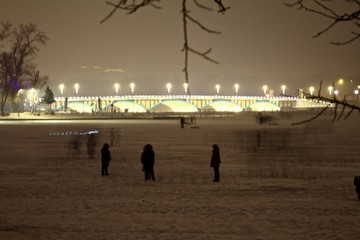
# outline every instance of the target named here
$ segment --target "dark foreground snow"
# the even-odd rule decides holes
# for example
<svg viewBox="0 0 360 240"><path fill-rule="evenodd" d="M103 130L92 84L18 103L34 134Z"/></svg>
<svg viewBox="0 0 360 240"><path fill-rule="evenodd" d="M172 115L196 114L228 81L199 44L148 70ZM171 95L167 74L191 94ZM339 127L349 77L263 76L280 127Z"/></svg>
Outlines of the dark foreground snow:
<svg viewBox="0 0 360 240"><path fill-rule="evenodd" d="M289 123L306 118L305 116L280 116L279 125L257 125L252 117L197 119L198 129L188 127L181 129L178 120L103 120L71 121L0 121L0 239L9 240L34 239L65 239L173 239L277 239L357 239L360 235L360 202L356 197L353 184L353 177L360 174L360 116L353 114L350 119L332 124L331 116L323 117L312 123L293 127ZM86 155L87 135L81 136L81 153L78 157L69 146L75 135L51 136L48 133L76 131L84 132L98 129L98 145L95 159L88 159ZM152 143L156 154L156 182L145 182L141 171L140 156L143 144ZM110 130L113 126L118 133L120 143L110 148L112 155L109 171L111 175L103 178L100 174L99 150L104 142L110 142ZM215 143L220 146L222 160L220 183L212 183L212 170L209 166L211 147ZM261 137L261 144L257 147L257 132Z"/></svg>

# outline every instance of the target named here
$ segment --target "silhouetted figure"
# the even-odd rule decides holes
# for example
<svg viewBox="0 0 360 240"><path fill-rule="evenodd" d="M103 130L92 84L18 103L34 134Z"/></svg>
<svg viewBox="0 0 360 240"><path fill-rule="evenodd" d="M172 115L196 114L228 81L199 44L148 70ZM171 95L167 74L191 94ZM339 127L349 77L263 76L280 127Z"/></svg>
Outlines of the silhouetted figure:
<svg viewBox="0 0 360 240"><path fill-rule="evenodd" d="M357 195L358 193L358 197L360 200L360 176L356 176L354 179L354 185L356 186L356 190L355 188Z"/></svg>
<svg viewBox="0 0 360 240"><path fill-rule="evenodd" d="M95 134L90 134L89 137L87 144L88 153L89 159L94 159L95 150L96 146L96 138Z"/></svg>
<svg viewBox="0 0 360 240"><path fill-rule="evenodd" d="M155 181L154 168L155 158L155 154L153 150L153 146L151 144L147 144L143 147L143 151L141 155L141 162L143 166L143 169L145 177L145 181L150 180L151 180Z"/></svg>
<svg viewBox="0 0 360 240"><path fill-rule="evenodd" d="M212 155L210 165L214 170L214 177L213 182L219 182L220 180L220 174L219 169L221 161L220 156L220 150L218 146L219 145L214 144L213 147Z"/></svg>
<svg viewBox="0 0 360 240"><path fill-rule="evenodd" d="M108 171L109 163L111 160L111 154L109 150L109 144L105 143L102 148L101 151L101 162L102 164L101 173L104 177L104 175L109 175Z"/></svg>
<svg viewBox="0 0 360 240"><path fill-rule="evenodd" d="M182 117L180 119L181 128L184 128L185 123L185 119L186 118Z"/></svg>
<svg viewBox="0 0 360 240"><path fill-rule="evenodd" d="M71 156L72 158L76 158L80 157L81 153L81 144L79 135L75 135L71 141L70 144L71 144L70 149L71 147Z"/></svg>

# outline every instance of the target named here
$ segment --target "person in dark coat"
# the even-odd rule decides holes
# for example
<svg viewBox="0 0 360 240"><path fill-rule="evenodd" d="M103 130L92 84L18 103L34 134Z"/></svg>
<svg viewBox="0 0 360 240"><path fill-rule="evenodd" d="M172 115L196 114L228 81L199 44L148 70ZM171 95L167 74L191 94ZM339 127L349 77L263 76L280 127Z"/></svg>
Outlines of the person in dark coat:
<svg viewBox="0 0 360 240"><path fill-rule="evenodd" d="M185 119L186 118L182 117L180 119L181 128L184 128L185 123Z"/></svg>
<svg viewBox="0 0 360 240"><path fill-rule="evenodd" d="M150 180L151 180L155 181L154 168L155 158L155 154L153 150L153 146L151 144L147 144L143 147L143 151L141 155L141 162L143 166L143 169L145 177L145 181Z"/></svg>
<svg viewBox="0 0 360 240"><path fill-rule="evenodd" d="M220 150L218 146L219 145L214 144L213 147L212 155L210 165L214 170L214 177L213 182L219 182L220 180L220 174L219 169L221 161L220 156Z"/></svg>
<svg viewBox="0 0 360 240"><path fill-rule="evenodd" d="M109 150L109 144L105 143L102 148L101 151L101 161L102 165L101 172L102 176L107 175L109 175L108 171L109 163L111 160L111 154Z"/></svg>

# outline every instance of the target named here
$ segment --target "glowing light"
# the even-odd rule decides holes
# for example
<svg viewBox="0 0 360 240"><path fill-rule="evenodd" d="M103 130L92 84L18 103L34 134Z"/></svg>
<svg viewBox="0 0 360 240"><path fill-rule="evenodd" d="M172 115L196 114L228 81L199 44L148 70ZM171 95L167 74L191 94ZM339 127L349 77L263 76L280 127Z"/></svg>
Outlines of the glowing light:
<svg viewBox="0 0 360 240"><path fill-rule="evenodd" d="M339 94L339 92L336 88L336 90L334 90L334 94L337 95Z"/></svg>
<svg viewBox="0 0 360 240"><path fill-rule="evenodd" d="M75 83L74 86L76 93L77 94L78 94L79 86L79 84L77 83Z"/></svg>
<svg viewBox="0 0 360 240"><path fill-rule="evenodd" d="M219 94L220 89L220 85L218 84L215 85L215 86L217 94Z"/></svg>
<svg viewBox="0 0 360 240"><path fill-rule="evenodd" d="M355 91L354 89L354 94L358 95L359 94L359 90L357 88Z"/></svg>
<svg viewBox="0 0 360 240"><path fill-rule="evenodd" d="M282 94L285 95L285 92L286 86L284 85L281 86L282 92Z"/></svg>
<svg viewBox="0 0 360 240"><path fill-rule="evenodd" d="M188 83L185 83L183 84L184 88L186 94L188 91Z"/></svg>
<svg viewBox="0 0 360 240"><path fill-rule="evenodd" d="M309 89L310 90L310 94L313 95L314 89L315 88L311 86Z"/></svg>
<svg viewBox="0 0 360 240"><path fill-rule="evenodd" d="M167 89L169 94L170 94L171 89L172 85L169 83L167 83L166 86Z"/></svg>
<svg viewBox="0 0 360 240"><path fill-rule="evenodd" d="M124 72L124 70L119 67L120 68L116 68L114 69L108 68L104 70L105 73L112 72Z"/></svg>
<svg viewBox="0 0 360 240"><path fill-rule="evenodd" d="M63 94L64 88L64 84L60 84L59 87L61 94L62 96Z"/></svg>
<svg viewBox="0 0 360 240"><path fill-rule="evenodd" d="M235 90L235 93L238 94L239 86L240 85L236 83L234 86Z"/></svg>
<svg viewBox="0 0 360 240"><path fill-rule="evenodd" d="M89 130L91 131L82 132L78 131L74 131L58 132L51 132L50 131L49 136L57 136L74 135L85 135L96 134L100 131L96 130Z"/></svg>
<svg viewBox="0 0 360 240"><path fill-rule="evenodd" d="M131 82L133 83L130 83L131 92L134 93L135 85L135 83Z"/></svg>
<svg viewBox="0 0 360 240"><path fill-rule="evenodd" d="M338 81L338 84L342 85L344 82L344 80L340 78Z"/></svg>
<svg viewBox="0 0 360 240"><path fill-rule="evenodd" d="M331 86L328 87L329 95L332 95L333 87Z"/></svg>
<svg viewBox="0 0 360 240"><path fill-rule="evenodd" d="M120 87L119 83L115 83L114 86L116 94L118 94L119 87Z"/></svg>
<svg viewBox="0 0 360 240"><path fill-rule="evenodd" d="M267 85L264 85L262 89L263 89L264 93L265 96L267 93L267 89L268 89Z"/></svg>

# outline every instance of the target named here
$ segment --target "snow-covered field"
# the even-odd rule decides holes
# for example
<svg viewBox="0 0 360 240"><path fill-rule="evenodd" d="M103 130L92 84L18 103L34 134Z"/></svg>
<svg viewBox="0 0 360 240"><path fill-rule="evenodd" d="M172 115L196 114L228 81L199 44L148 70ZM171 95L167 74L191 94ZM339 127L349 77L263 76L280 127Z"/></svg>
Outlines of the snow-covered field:
<svg viewBox="0 0 360 240"><path fill-rule="evenodd" d="M354 112L348 120L332 123L330 114L308 124L291 127L290 123L307 118L312 115L279 114L279 125L258 125L253 116L240 115L232 118L197 118L198 128L180 128L179 120L86 120L0 121L0 240L43 239L97 239L182 239L327 239L358 239L360 235L360 202L356 196L353 184L353 177L360 174L360 115ZM97 141L98 145L95 159L89 159L86 154L87 135L79 136L82 145L80 156L72 151L70 144L76 135L53 136L49 134L73 131L85 132L98 129ZM140 156L143 145L151 142L156 153L155 182L145 182L140 163ZM113 126L119 134L120 143L110 148L112 159L109 170L111 176L101 177L99 151L102 144L110 141L110 131ZM209 165L213 143L219 144L222 159L220 183L212 182L213 173ZM261 144L257 147L257 132L261 137Z"/></svg>

